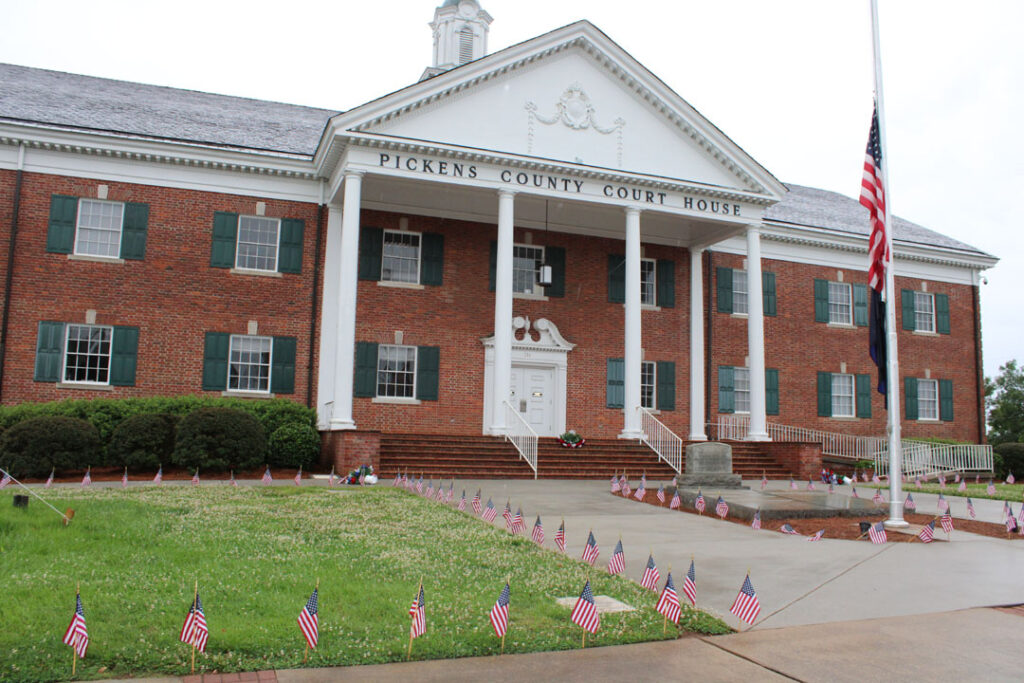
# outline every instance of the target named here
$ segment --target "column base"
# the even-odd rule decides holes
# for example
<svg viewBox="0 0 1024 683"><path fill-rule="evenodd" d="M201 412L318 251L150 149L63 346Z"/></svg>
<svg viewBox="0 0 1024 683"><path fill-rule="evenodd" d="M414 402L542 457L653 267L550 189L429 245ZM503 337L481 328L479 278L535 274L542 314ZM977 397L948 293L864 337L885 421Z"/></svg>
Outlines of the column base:
<svg viewBox="0 0 1024 683"><path fill-rule="evenodd" d="M686 438L690 441L708 441L706 434L702 433L697 434L691 434Z"/></svg>
<svg viewBox="0 0 1024 683"><path fill-rule="evenodd" d="M894 520L888 519L883 522L884 527L889 528L898 528L900 529L909 527L909 523L902 519Z"/></svg>
<svg viewBox="0 0 1024 683"><path fill-rule="evenodd" d="M328 422L327 431L336 431L355 430L357 427L353 420L349 420L333 419Z"/></svg>
<svg viewBox="0 0 1024 683"><path fill-rule="evenodd" d="M765 432L766 433L749 433L745 440L747 441L764 442L768 442L772 441L772 440L769 434Z"/></svg>
<svg viewBox="0 0 1024 683"><path fill-rule="evenodd" d="M644 437L644 432L641 430L636 430L624 429L616 438L622 439L639 440Z"/></svg>
<svg viewBox="0 0 1024 683"><path fill-rule="evenodd" d="M492 426L487 429L486 434L497 437L504 437L508 435L509 431L508 427L503 425L501 426Z"/></svg>

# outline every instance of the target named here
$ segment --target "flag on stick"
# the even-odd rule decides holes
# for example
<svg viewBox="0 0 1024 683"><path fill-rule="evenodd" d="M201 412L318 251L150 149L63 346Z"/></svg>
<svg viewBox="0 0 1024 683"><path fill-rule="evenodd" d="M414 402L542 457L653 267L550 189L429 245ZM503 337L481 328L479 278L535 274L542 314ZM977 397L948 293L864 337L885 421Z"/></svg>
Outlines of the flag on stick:
<svg viewBox="0 0 1024 683"><path fill-rule="evenodd" d="M826 530L822 529L806 539L806 540L810 542L817 541L821 540Z"/></svg>
<svg viewBox="0 0 1024 683"><path fill-rule="evenodd" d="M599 555L599 549L592 531L592 529L589 533L588 539L582 554L582 560L593 566L595 563Z"/></svg>
<svg viewBox="0 0 1024 683"><path fill-rule="evenodd" d="M492 522L496 519L497 511L491 499L489 499L482 515L482 518L488 522Z"/></svg>
<svg viewBox="0 0 1024 683"><path fill-rule="evenodd" d="M267 465L264 473L261 480L264 485L270 485L273 481L273 479L270 470L269 465Z"/></svg>
<svg viewBox="0 0 1024 683"><path fill-rule="evenodd" d="M740 590L730 610L730 612L737 616L746 623L751 624L755 621L760 611L759 601L753 587L748 573Z"/></svg>
<svg viewBox="0 0 1024 683"><path fill-rule="evenodd" d="M941 526L944 532L948 534L952 532L954 529L952 518L947 507L947 510L943 514L940 519Z"/></svg>
<svg viewBox="0 0 1024 683"><path fill-rule="evenodd" d="M762 490L764 490L767 486L768 481L764 472L763 470L761 481L760 483L761 489Z"/></svg>
<svg viewBox="0 0 1024 683"><path fill-rule="evenodd" d="M705 509L706 505L705 500L700 490L698 492L698 496L695 502L695 508L701 515Z"/></svg>
<svg viewBox="0 0 1024 683"><path fill-rule="evenodd" d="M669 505L670 509L679 509L681 505L681 499L679 495L678 488L677 488L674 493Z"/></svg>
<svg viewBox="0 0 1024 683"><path fill-rule="evenodd" d="M856 486L852 486L851 489L851 497L854 498L859 498L859 496L855 487Z"/></svg>
<svg viewBox="0 0 1024 683"><path fill-rule="evenodd" d="M669 572L666 580L666 584L660 596L656 607L656 611L663 615L666 619L678 624L681 609L678 595L673 582L671 572Z"/></svg>
<svg viewBox="0 0 1024 683"><path fill-rule="evenodd" d="M683 590L694 606L695 606L696 602L695 568L694 559L691 556L691 564L684 578Z"/></svg>
<svg viewBox="0 0 1024 683"><path fill-rule="evenodd" d="M934 536L935 524L934 520L925 525L917 535L923 543L929 543L933 541Z"/></svg>
<svg viewBox="0 0 1024 683"><path fill-rule="evenodd" d="M521 507L518 507L512 522L512 534L519 534L525 532L525 524Z"/></svg>
<svg viewBox="0 0 1024 683"><path fill-rule="evenodd" d="M881 494L879 489L876 488L876 490L872 498L873 502L877 505L883 502L883 498Z"/></svg>
<svg viewBox="0 0 1024 683"><path fill-rule="evenodd" d="M887 537L883 522L877 522L876 524L872 525L868 532L869 537L872 543L877 544L883 544L887 542Z"/></svg>
<svg viewBox="0 0 1024 683"><path fill-rule="evenodd" d="M1015 478L1012 472L1007 475L1006 483L1011 485L1015 483Z"/></svg>
<svg viewBox="0 0 1024 683"><path fill-rule="evenodd" d="M89 637L84 614L80 593L76 591L76 605L74 614L63 638L63 643L72 647L79 658L84 658L86 653L89 642Z"/></svg>
<svg viewBox="0 0 1024 683"><path fill-rule="evenodd" d="M816 490L815 489L815 485L812 479L809 478L807 486L807 490L812 491Z"/></svg>
<svg viewBox="0 0 1024 683"><path fill-rule="evenodd" d="M657 590L656 586L660 579L660 575L653 559L653 554L650 554L647 564L642 577L641 586L649 590L655 591Z"/></svg>
<svg viewBox="0 0 1024 683"><path fill-rule="evenodd" d="M720 494L717 501L715 511L716 509L716 513L720 518L725 519L728 513L728 506Z"/></svg>
<svg viewBox="0 0 1024 683"><path fill-rule="evenodd" d="M645 476L644 477L634 495L634 498L639 501L643 500L646 494Z"/></svg>
<svg viewBox="0 0 1024 683"><path fill-rule="evenodd" d="M659 483L659 488L656 494L657 498L662 505L665 501L665 496L664 485L661 483Z"/></svg>
<svg viewBox="0 0 1024 683"><path fill-rule="evenodd" d="M91 477L91 467L88 467L86 472L83 478L81 483L81 487L86 487L90 486L92 482Z"/></svg>
<svg viewBox="0 0 1024 683"><path fill-rule="evenodd" d="M11 482L12 478L9 473L5 471L2 479L0 479L0 489L6 488Z"/></svg>
<svg viewBox="0 0 1024 683"><path fill-rule="evenodd" d="M506 507L503 512L502 515L505 521L506 526L506 530L512 530L513 526L513 519L510 507L510 501L507 501Z"/></svg>
<svg viewBox="0 0 1024 683"><path fill-rule="evenodd" d="M128 484L127 467L125 467L125 469L121 479L121 484L122 488L127 488ZM1 486L0 486L1 489L3 487Z"/></svg>
<svg viewBox="0 0 1024 683"><path fill-rule="evenodd" d="M301 610L297 620L300 629L307 642L309 649L315 649L318 641L318 588L315 588L308 600Z"/></svg>
<svg viewBox="0 0 1024 683"><path fill-rule="evenodd" d="M410 607L408 612L411 618L410 640L421 636L426 632L425 609L425 598L423 584L420 582L418 594L414 599Z"/></svg>
<svg viewBox="0 0 1024 683"><path fill-rule="evenodd" d="M54 468L51 468L51 472L44 486L47 489L51 487L53 483L55 470Z"/></svg>
<svg viewBox="0 0 1024 683"><path fill-rule="evenodd" d="M789 488L792 490L796 490L798 487L795 481L791 475L790 480L790 484Z"/></svg>
<svg viewBox="0 0 1024 683"><path fill-rule="evenodd" d="M624 570L624 555L621 538L617 543L609 562L608 567L608 573L611 575L616 575L622 573Z"/></svg>
<svg viewBox="0 0 1024 683"><path fill-rule="evenodd" d="M565 552L566 548L565 532L564 523L563 519L556 533L554 541L557 549L562 552Z"/></svg>
<svg viewBox="0 0 1024 683"><path fill-rule="evenodd" d="M592 634L596 633L599 627L600 623L599 617L594 600L593 593L588 578L578 600L572 611L570 618L572 623L576 624Z"/></svg>
<svg viewBox="0 0 1024 683"><path fill-rule="evenodd" d="M798 535L798 533L790 524L786 523L780 527L780 532L791 535Z"/></svg>
<svg viewBox="0 0 1024 683"><path fill-rule="evenodd" d="M759 507L755 512L751 525L754 530L760 530L762 527L761 517Z"/></svg>
<svg viewBox="0 0 1024 683"><path fill-rule="evenodd" d="M233 470L231 470L230 475L229 484L232 486L237 488L238 484L236 479L233 473Z"/></svg>
<svg viewBox="0 0 1024 683"><path fill-rule="evenodd" d="M976 518L976 514L974 506L972 501L969 496L966 500L967 510L971 518L974 519Z"/></svg>
<svg viewBox="0 0 1024 683"><path fill-rule="evenodd" d="M163 475L162 472L162 465L160 465L157 473L154 477L153 482L158 485L162 484Z"/></svg>
<svg viewBox="0 0 1024 683"><path fill-rule="evenodd" d="M461 498L457 509L460 511L465 511L467 502L466 497L465 489L463 489Z"/></svg>
<svg viewBox="0 0 1024 683"><path fill-rule="evenodd" d="M479 488L472 500L472 509L475 514L480 515L482 510L481 505L481 491Z"/></svg>
<svg viewBox="0 0 1024 683"><path fill-rule="evenodd" d="M912 511L916 509L916 504L912 497L912 495L908 492L904 505L904 509L908 511Z"/></svg>
<svg viewBox="0 0 1024 683"><path fill-rule="evenodd" d="M538 514L535 524L532 530L531 537L532 540L539 545L542 545L545 537L541 519Z"/></svg>
<svg viewBox="0 0 1024 683"><path fill-rule="evenodd" d="M610 485L610 489L612 494L619 492L621 489L617 475L613 474L611 478Z"/></svg>
<svg viewBox="0 0 1024 683"><path fill-rule="evenodd" d="M510 586L507 581L490 613L490 621L498 637L504 638L508 627L508 615L510 599Z"/></svg>
<svg viewBox="0 0 1024 683"><path fill-rule="evenodd" d="M621 480L621 490L622 496L627 498L631 495L632 490L624 473Z"/></svg>
<svg viewBox="0 0 1024 683"><path fill-rule="evenodd" d="M194 473L191 479L191 485L194 486L198 486L200 482L198 472L198 468L197 468Z"/></svg>
<svg viewBox="0 0 1024 683"><path fill-rule="evenodd" d="M191 645L197 650L204 653L208 636L208 629L201 601L196 590L193 603L190 606L189 612L183 625L179 640L184 643Z"/></svg>
<svg viewBox="0 0 1024 683"><path fill-rule="evenodd" d="M296 486L301 486L302 480L302 472L301 465L297 473L294 478L294 482Z"/></svg>
<svg viewBox="0 0 1024 683"><path fill-rule="evenodd" d="M948 511L949 507L948 501L944 498L943 494L940 493L938 497L937 506L939 512Z"/></svg>

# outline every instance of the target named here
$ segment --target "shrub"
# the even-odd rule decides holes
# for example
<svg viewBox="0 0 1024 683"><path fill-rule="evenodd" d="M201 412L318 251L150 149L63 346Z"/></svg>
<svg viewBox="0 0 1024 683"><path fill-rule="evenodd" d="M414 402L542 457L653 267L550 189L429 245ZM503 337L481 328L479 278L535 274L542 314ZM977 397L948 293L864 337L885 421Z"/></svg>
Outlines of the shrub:
<svg viewBox="0 0 1024 683"><path fill-rule="evenodd" d="M98 431L89 422L73 418L52 416L24 420L6 430L0 440L0 464L15 477L42 477L48 475L52 467L58 471L83 468L96 464L102 451Z"/></svg>
<svg viewBox="0 0 1024 683"><path fill-rule="evenodd" d="M308 467L316 461L320 451L320 437L317 431L307 424L297 423L284 424L272 433L268 441L268 461L270 465L281 467Z"/></svg>
<svg viewBox="0 0 1024 683"><path fill-rule="evenodd" d="M188 414L178 426L172 460L177 465L191 469L198 468L205 470L220 471L231 469L243 470L255 467L265 462L266 448L266 433L259 421L249 413L229 408L201 408Z"/></svg>
<svg viewBox="0 0 1024 683"><path fill-rule="evenodd" d="M994 462L995 473L997 477L1004 478L1011 472L1018 478L1024 477L1024 443L1018 442L1006 442L995 446L993 450L995 455Z"/></svg>
<svg viewBox="0 0 1024 683"><path fill-rule="evenodd" d="M108 448L108 460L114 465L140 469L155 469L163 463L169 463L175 446L175 431L180 418L169 413L137 414L124 420L114 429Z"/></svg>

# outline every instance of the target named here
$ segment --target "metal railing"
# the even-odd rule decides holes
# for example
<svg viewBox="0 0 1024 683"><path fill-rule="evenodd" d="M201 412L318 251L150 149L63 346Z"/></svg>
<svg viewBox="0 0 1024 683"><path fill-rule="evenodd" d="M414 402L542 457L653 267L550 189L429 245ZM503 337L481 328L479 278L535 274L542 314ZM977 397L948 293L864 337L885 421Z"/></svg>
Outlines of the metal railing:
<svg viewBox="0 0 1024 683"><path fill-rule="evenodd" d="M535 480L537 476L537 467L538 435L515 407L507 400L502 402L505 408L505 420L507 432L505 438L512 443L521 456L533 470Z"/></svg>
<svg viewBox="0 0 1024 683"><path fill-rule="evenodd" d="M647 409L641 406L637 408L641 417L641 425L643 434L641 440L672 468L678 473L682 474L683 460L682 462L683 440L661 422Z"/></svg>

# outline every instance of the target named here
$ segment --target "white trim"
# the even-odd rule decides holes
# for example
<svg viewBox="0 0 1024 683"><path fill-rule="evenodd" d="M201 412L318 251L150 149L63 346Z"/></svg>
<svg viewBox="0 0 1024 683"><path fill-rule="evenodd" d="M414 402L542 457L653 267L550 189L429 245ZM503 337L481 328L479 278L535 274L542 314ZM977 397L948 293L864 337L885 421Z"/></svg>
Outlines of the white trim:
<svg viewBox="0 0 1024 683"><path fill-rule="evenodd" d="M84 197L79 197L77 201L75 231L71 256L86 257L108 260L121 259L120 255L122 247L126 202ZM84 253L79 253L79 238L82 227L82 212L85 202L100 204L117 205L121 208L120 223L117 229L117 243L116 255L108 255ZM112 230L106 230L102 228L86 228L93 230L104 230L108 232L115 232Z"/></svg>
<svg viewBox="0 0 1024 683"><path fill-rule="evenodd" d="M114 341L114 326L82 323L66 323L64 331L64 344L62 354L62 361L59 385L78 387L110 387L110 377L112 369L112 357ZM71 327L98 329L106 329L110 331L109 346L107 357L107 381L103 382L83 380L67 380L68 346Z"/></svg>
<svg viewBox="0 0 1024 683"><path fill-rule="evenodd" d="M831 383L830 392L830 407L831 417L841 419L856 419L857 415L856 376L851 373L830 373L830 379ZM835 402L837 394L835 390L837 378L849 378L851 406L851 413L837 415L835 411Z"/></svg>
<svg viewBox="0 0 1024 683"><path fill-rule="evenodd" d="M916 383L917 391L918 417L917 422L936 423L941 422L941 401L939 379L923 378L917 378ZM925 417L921 416L921 407L922 403L921 392L923 383L928 383L934 387L934 417L929 416Z"/></svg>
<svg viewBox="0 0 1024 683"><path fill-rule="evenodd" d="M67 257L69 261L76 261L100 263L115 264L122 264L127 263L125 259L118 257L108 257L79 254L68 254Z"/></svg>
<svg viewBox="0 0 1024 683"><path fill-rule="evenodd" d="M225 390L221 392L221 397L251 398L249 399L272 399L276 397L275 393L267 392L249 391L229 390Z"/></svg>
<svg viewBox="0 0 1024 683"><path fill-rule="evenodd" d="M421 399L402 397L388 397L376 396L371 399L371 402L377 404L406 405L421 405L422 403Z"/></svg>
<svg viewBox="0 0 1024 683"><path fill-rule="evenodd" d="M271 393L273 365L273 355L274 339L272 336L239 334L230 334L225 383L226 388L225 392L234 395L244 394L248 395L267 396ZM232 353L236 339L265 340L269 342L269 354L267 368L267 387L266 391L261 390L243 389L234 389L230 388L231 378Z"/></svg>
<svg viewBox="0 0 1024 683"><path fill-rule="evenodd" d="M413 345L403 344L389 344L381 343L377 345L377 353L374 388L374 396L375 402L383 402L406 403L413 401L417 401L418 377L418 347ZM381 384L380 379L380 363L382 351L386 348L391 349L412 350L412 368L411 373L412 379L411 396L383 396L378 393ZM409 371L403 370L403 374L409 374ZM376 401L376 399L384 399L384 401ZM386 370L383 372L390 372Z"/></svg>
<svg viewBox="0 0 1024 683"><path fill-rule="evenodd" d="M937 312L935 294L924 291L920 291L914 290L914 332L917 333L932 335L937 335ZM928 298L931 302L930 316L931 322L931 329L922 329L918 328L918 302L919 296Z"/></svg>
<svg viewBox="0 0 1024 683"><path fill-rule="evenodd" d="M76 382L58 382L55 387L62 389L87 390L100 391L112 391L116 388L111 385L107 384Z"/></svg>
<svg viewBox="0 0 1024 683"><path fill-rule="evenodd" d="M379 287L413 290L423 290L426 288L423 284L408 282L402 282L378 280L376 285Z"/></svg>
<svg viewBox="0 0 1024 683"><path fill-rule="evenodd" d="M381 276L378 282L385 282L391 284L404 285L421 284L422 258L423 233L416 231L389 229L383 229L382 234L381 271ZM384 262L385 258L384 249L386 245L386 239L388 234L399 235L414 235L417 237L416 258L416 267L415 280L411 282L387 279L389 280L384 280Z"/></svg>
<svg viewBox="0 0 1024 683"><path fill-rule="evenodd" d="M828 324L831 326L850 328L856 327L855 322L853 292L853 287L851 283L828 281L828 293L829 319ZM848 321L832 321L833 293L833 286L842 287L847 294L845 305L849 308ZM835 306L844 306L844 302L836 299Z"/></svg>
<svg viewBox="0 0 1024 683"><path fill-rule="evenodd" d="M231 271L243 271L251 274L260 273L258 274L278 273L279 257L281 245L281 219L276 217L271 217L245 214L237 215L236 223L235 264ZM255 268L239 266L241 239L241 223L243 219L250 219L262 222L273 222L276 226L276 235L273 268ZM256 244L256 246L267 246L256 243L246 243L249 244Z"/></svg>

